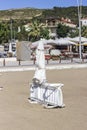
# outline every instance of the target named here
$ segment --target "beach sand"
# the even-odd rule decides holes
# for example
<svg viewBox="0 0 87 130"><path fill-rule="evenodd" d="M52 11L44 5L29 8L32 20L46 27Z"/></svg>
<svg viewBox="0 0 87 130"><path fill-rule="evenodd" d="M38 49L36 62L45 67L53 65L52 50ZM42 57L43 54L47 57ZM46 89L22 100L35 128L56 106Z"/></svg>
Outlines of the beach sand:
<svg viewBox="0 0 87 130"><path fill-rule="evenodd" d="M39 104L31 104L28 102L29 94L29 84L31 83L34 73L34 71L16 72L11 72L1 73L0 78L0 87L4 87L0 91L0 130L86 130L87 128L87 68L82 68L84 69L73 69L53 70L48 70L46 71L47 77L48 82L52 83L56 83L60 82L64 84L64 87L62 88L64 99L64 103L66 106L65 108L47 109L43 108L43 106Z"/></svg>

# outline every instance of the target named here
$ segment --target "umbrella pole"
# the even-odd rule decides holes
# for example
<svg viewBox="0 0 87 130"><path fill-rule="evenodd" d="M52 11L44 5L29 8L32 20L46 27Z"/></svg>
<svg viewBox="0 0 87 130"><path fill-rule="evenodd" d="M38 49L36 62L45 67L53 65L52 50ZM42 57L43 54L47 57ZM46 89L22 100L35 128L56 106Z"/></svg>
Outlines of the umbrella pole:
<svg viewBox="0 0 87 130"><path fill-rule="evenodd" d="M79 1L77 0L78 6L78 12L79 24L79 56L81 60L82 58L82 53L81 40L81 6L82 0Z"/></svg>

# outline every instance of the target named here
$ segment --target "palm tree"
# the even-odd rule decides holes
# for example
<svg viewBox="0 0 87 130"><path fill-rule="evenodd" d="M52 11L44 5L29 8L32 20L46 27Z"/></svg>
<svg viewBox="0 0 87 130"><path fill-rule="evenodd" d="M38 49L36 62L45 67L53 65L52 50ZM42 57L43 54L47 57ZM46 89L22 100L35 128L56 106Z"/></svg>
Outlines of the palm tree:
<svg viewBox="0 0 87 130"><path fill-rule="evenodd" d="M30 28L29 35L28 33L29 39L30 41L34 41L38 40L42 37L45 38L49 36L49 32L47 28L43 27L45 26L37 20L34 19L32 22L31 26L30 24Z"/></svg>
<svg viewBox="0 0 87 130"><path fill-rule="evenodd" d="M82 35L83 37L87 37L87 26L83 26L81 30Z"/></svg>
<svg viewBox="0 0 87 130"><path fill-rule="evenodd" d="M28 35L30 40L32 41L37 40L40 38L40 30L41 24L40 26L37 20L35 20L31 22L33 23L30 25L30 30Z"/></svg>
<svg viewBox="0 0 87 130"><path fill-rule="evenodd" d="M8 25L5 23L0 23L0 44L7 42L8 42L9 38L9 31L10 33Z"/></svg>

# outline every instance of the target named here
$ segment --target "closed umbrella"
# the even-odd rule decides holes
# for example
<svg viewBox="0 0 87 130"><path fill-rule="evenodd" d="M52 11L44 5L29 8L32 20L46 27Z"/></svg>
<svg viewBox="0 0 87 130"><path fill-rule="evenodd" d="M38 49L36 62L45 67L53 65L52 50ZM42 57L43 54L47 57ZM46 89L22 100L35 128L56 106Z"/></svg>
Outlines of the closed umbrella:
<svg viewBox="0 0 87 130"><path fill-rule="evenodd" d="M38 81L41 83L46 81L46 75L45 66L45 62L44 49L43 40L41 41L39 41L38 44L36 51L36 70L34 75L34 79L40 80Z"/></svg>

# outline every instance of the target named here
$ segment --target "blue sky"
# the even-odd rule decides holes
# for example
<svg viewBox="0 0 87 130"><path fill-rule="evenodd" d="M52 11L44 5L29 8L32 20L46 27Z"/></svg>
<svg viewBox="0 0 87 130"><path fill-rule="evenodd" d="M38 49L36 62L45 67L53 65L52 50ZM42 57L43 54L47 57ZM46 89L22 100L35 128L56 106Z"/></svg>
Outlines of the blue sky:
<svg viewBox="0 0 87 130"><path fill-rule="evenodd" d="M78 6L77 5L77 1L81 1L81 0L0 0L0 10L12 9L12 8L16 9L14 8L23 8L28 7L41 8L39 9L43 8L44 9L49 8L53 8L54 6L61 7ZM87 6L87 0L83 0L82 1L82 5Z"/></svg>

